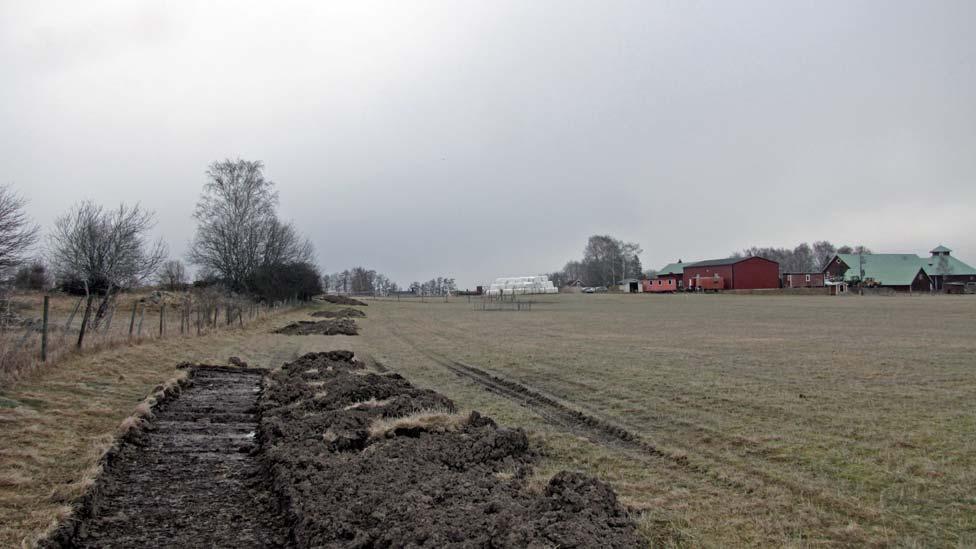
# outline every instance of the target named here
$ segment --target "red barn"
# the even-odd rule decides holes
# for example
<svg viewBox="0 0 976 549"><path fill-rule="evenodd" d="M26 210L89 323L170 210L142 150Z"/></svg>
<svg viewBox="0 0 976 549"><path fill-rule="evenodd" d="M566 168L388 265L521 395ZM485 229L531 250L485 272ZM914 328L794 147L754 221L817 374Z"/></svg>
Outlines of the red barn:
<svg viewBox="0 0 976 549"><path fill-rule="evenodd" d="M695 262L684 267L683 274L684 288L690 288L696 286L694 279L714 278L717 274L722 280L722 289L767 289L780 287L779 266L777 262L757 256L730 258Z"/></svg>

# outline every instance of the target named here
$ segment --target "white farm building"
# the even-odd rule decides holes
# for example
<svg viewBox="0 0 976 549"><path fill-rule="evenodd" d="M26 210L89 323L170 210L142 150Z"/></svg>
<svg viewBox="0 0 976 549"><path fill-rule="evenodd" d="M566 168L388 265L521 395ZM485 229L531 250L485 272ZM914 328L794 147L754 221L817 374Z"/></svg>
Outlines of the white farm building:
<svg viewBox="0 0 976 549"><path fill-rule="evenodd" d="M558 293L558 290L548 278L547 276L528 276L526 277L507 277L497 278L489 287L487 291L487 295L493 295L538 294L553 294Z"/></svg>

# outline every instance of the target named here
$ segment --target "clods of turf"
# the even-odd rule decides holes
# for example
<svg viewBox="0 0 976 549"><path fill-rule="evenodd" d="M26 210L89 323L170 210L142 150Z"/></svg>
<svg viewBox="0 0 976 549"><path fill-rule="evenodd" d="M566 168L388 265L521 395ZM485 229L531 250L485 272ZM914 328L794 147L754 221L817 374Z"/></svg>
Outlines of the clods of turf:
<svg viewBox="0 0 976 549"><path fill-rule="evenodd" d="M333 319L318 321L297 321L275 331L274 333L288 335L358 335L358 329L356 324L353 320L346 318Z"/></svg>
<svg viewBox="0 0 976 549"><path fill-rule="evenodd" d="M370 373L347 351L309 354L272 372L260 401L261 420L258 435L273 487L286 508L294 542L301 546L352 547L642 547L633 522L606 483L577 473L558 473L540 493L529 490L524 479L535 459L523 430L503 428L475 412L460 415L452 401L430 390L418 389L399 376Z"/></svg>
<svg viewBox="0 0 976 549"><path fill-rule="evenodd" d="M339 318L364 317L366 316L364 312L360 310L351 308L345 308L337 311L318 311L311 313L311 316L321 318Z"/></svg>

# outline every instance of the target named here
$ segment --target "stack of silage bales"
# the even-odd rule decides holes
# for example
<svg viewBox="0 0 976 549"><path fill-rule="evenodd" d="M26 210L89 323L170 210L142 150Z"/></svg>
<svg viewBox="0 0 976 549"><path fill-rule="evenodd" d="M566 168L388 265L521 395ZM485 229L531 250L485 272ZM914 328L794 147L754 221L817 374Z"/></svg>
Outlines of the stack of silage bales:
<svg viewBox="0 0 976 549"><path fill-rule="evenodd" d="M529 294L551 294L558 293L558 290L548 278L547 276L528 276L526 277L501 277L496 279L489 287L486 293L490 296L502 296Z"/></svg>

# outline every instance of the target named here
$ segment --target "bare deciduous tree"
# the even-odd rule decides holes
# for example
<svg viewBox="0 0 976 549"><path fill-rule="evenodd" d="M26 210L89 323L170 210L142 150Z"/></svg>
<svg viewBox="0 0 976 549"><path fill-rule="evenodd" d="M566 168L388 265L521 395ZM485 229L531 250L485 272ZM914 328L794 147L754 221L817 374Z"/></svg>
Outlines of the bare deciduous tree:
<svg viewBox="0 0 976 549"><path fill-rule="evenodd" d="M228 160L212 163L206 173L208 179L194 214L198 227L189 254L190 261L208 271L216 274L236 290L244 289L248 278L261 263L268 222L273 218L277 201L277 195L272 181L265 179L263 172L264 166L260 161Z"/></svg>
<svg viewBox="0 0 976 549"><path fill-rule="evenodd" d="M107 311L116 292L139 284L155 273L166 256L166 248L161 240L150 242L148 233L155 224L153 212L142 209L139 205L129 206L122 204L116 209L109 210L88 200L75 206L67 213L56 219L53 230L49 237L50 262L60 280L77 279L84 285L86 292L100 294L102 298L93 322L94 327Z"/></svg>
<svg viewBox="0 0 976 549"><path fill-rule="evenodd" d="M273 182L265 178L263 162L237 159L211 163L207 173L208 179L194 214L198 227L188 256L191 262L221 279L233 290L247 290L259 268L265 276L271 269L291 264L314 264L314 251L310 242L301 236L291 224L282 222L276 218L277 195Z"/></svg>
<svg viewBox="0 0 976 549"><path fill-rule="evenodd" d="M837 250L833 244L825 240L820 241L815 241L812 246L815 261L817 270L821 270L825 268L827 264L834 256L837 252Z"/></svg>
<svg viewBox="0 0 976 549"><path fill-rule="evenodd" d="M264 247L262 261L263 265L276 265L292 263L312 263L314 259L314 248L309 240L301 237L292 224L282 222L273 217L266 221Z"/></svg>
<svg viewBox="0 0 976 549"><path fill-rule="evenodd" d="M180 291L185 290L188 280L185 267L181 260L170 260L163 263L159 271L158 281L161 286L171 291Z"/></svg>
<svg viewBox="0 0 976 549"><path fill-rule="evenodd" d="M0 186L0 274L23 263L26 259L25 255L37 240L39 233L39 227L31 221L25 212L26 200L16 193L8 186Z"/></svg>

